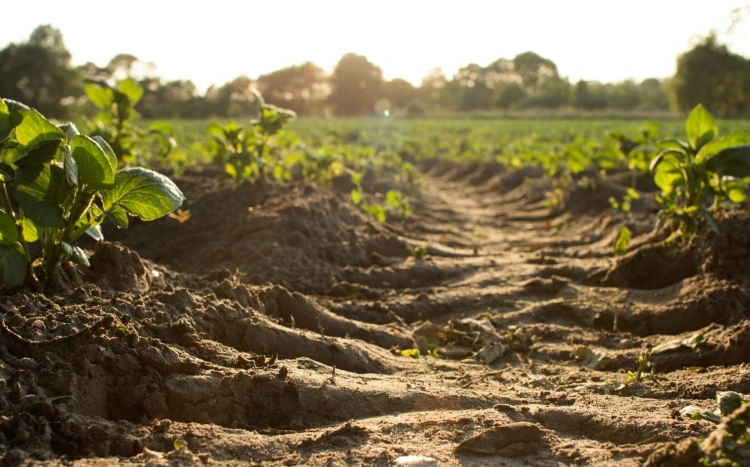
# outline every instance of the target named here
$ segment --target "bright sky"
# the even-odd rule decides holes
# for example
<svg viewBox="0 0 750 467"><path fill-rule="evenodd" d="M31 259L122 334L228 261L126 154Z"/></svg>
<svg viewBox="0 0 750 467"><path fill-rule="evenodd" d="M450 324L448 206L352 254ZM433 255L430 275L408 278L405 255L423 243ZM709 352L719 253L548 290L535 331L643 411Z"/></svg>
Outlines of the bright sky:
<svg viewBox="0 0 750 467"><path fill-rule="evenodd" d="M750 5L750 0L633 0L616 2L609 0L465 0L448 2L437 0L350 0L204 1L129 0L118 2L79 0L8 0L2 5L4 19L0 31L0 46L25 40L38 24L51 24L61 30L76 65L91 61L102 66L118 53L128 53L157 65L156 74L167 79L192 79L202 91L212 83L222 84L244 73L252 78L289 65L312 61L330 72L343 54L350 52L361 54L383 69L386 79L402 77L417 85L428 70L441 66L449 76L468 63L488 64L499 57L510 58L529 49L555 62L563 76L604 82L670 76L674 73L676 55L689 49L696 39L714 28L733 51L750 57L750 12L732 35L726 35L732 9Z"/></svg>

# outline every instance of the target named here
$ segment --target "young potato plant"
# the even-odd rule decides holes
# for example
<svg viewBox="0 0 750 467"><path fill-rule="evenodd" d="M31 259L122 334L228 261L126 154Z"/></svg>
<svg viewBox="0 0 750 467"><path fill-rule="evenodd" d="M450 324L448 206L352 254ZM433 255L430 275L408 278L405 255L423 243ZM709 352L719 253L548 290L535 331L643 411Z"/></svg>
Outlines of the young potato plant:
<svg viewBox="0 0 750 467"><path fill-rule="evenodd" d="M99 135L92 137L81 135L72 123L56 126L33 109L12 100L2 99L0 103L0 178L0 282L9 285L21 285L29 273L36 279L32 262L40 262L46 278L52 278L64 257L77 264L88 265L88 260L82 249L73 243L85 233L97 240L103 240L100 224L107 218L121 228L128 227L128 214L149 221L164 216L182 205L185 197L171 180L153 171L138 167L118 170L118 162L113 148ZM33 259L29 245L35 242L41 243L42 258Z"/></svg>
<svg viewBox="0 0 750 467"><path fill-rule="evenodd" d="M92 136L101 136L118 156L121 163L131 165L146 165L147 159L155 157L162 166L176 145L173 128L170 123L161 121L152 123L147 131L133 124L140 115L134 110L143 95L143 89L131 77L121 81L114 87L102 81L87 80L84 89L89 99L100 111L92 120L82 117L87 132Z"/></svg>
<svg viewBox="0 0 750 467"><path fill-rule="evenodd" d="M254 181L262 178L267 174L271 174L278 179L291 179L291 174L281 162L283 150L296 143L296 139L282 129L297 116L293 111L279 108L265 103L262 97L257 91L253 91L258 105L258 118L250 121L250 127L246 129L231 121L224 127L217 124L210 125L208 129L212 136L211 142L214 153L214 162L225 165L226 173L238 183L247 180Z"/></svg>
<svg viewBox="0 0 750 467"><path fill-rule="evenodd" d="M605 141L605 147L611 152L615 152L614 156L615 160L626 161L629 168L633 174L633 180L639 174L648 172L649 168L649 163L653 158L658 147L656 147L660 132L659 126L652 123L643 125L639 129L639 135L632 138L619 131L608 130L604 133L611 138ZM614 147L609 144L614 142Z"/></svg>
<svg viewBox="0 0 750 467"><path fill-rule="evenodd" d="M663 192L655 198L662 206L659 216L658 230L670 223L672 232L667 241L690 238L696 233L698 216L704 218L713 230L718 231L718 227L711 211L727 203L742 203L746 198L746 182L750 174L750 135L735 133L718 138L718 128L711 115L702 105L698 105L689 115L686 123L687 141L672 139L661 141L659 145L661 152L651 161L650 170L656 183Z"/></svg>

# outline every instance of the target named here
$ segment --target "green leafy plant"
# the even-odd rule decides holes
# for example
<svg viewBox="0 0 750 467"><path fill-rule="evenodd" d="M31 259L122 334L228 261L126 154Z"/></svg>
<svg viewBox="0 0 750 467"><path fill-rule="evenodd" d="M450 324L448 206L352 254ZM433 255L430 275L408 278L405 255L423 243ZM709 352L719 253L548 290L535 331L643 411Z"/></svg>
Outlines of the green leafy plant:
<svg viewBox="0 0 750 467"><path fill-rule="evenodd" d="M631 371L627 372L628 383L635 382L639 382L642 380L651 380L653 376L652 371L652 366L650 361L652 352L649 348L644 354L638 357L638 367L635 373Z"/></svg>
<svg viewBox="0 0 750 467"><path fill-rule="evenodd" d="M397 190L389 190L386 194L386 204L389 208L388 210L398 218L401 222L405 222L408 217L412 215L413 211L411 204L408 198L399 191Z"/></svg>
<svg viewBox="0 0 750 467"><path fill-rule="evenodd" d="M428 253L428 249L426 246L420 245L421 246L416 246L410 249L409 251L411 255L411 256L415 258L415 260L422 261L426 259Z"/></svg>
<svg viewBox="0 0 750 467"><path fill-rule="evenodd" d="M213 124L207 129L212 136L212 146L214 154L214 161L225 166L226 173L238 183L247 180L257 180L270 173L277 179L291 179L291 174L287 168L281 164L281 149L291 146L297 140L281 130L297 116L293 111L284 109L265 103L260 93L254 90L258 111L258 118L250 121L250 126L246 129L233 121L224 126Z"/></svg>
<svg viewBox="0 0 750 467"><path fill-rule="evenodd" d="M82 136L71 122L56 127L35 110L12 100L2 99L0 103L0 177L0 282L11 285L21 285L29 272L35 277L29 245L39 241L42 250L41 265L47 278L53 277L62 258L88 266L86 254L73 243L85 233L97 240L103 239L100 225L106 217L122 229L128 226L128 214L147 221L159 218L181 206L185 197L171 180L155 172L142 168L118 169L117 158L113 149L101 136ZM11 194L15 198L16 206L11 201Z"/></svg>
<svg viewBox="0 0 750 467"><path fill-rule="evenodd" d="M746 179L750 174L750 135L734 133L718 139L718 128L711 115L702 105L698 105L689 114L686 125L687 141L675 139L664 140L658 144L662 150L649 166L656 183L663 192L655 198L662 206L659 216L659 230L669 223L673 232L667 241L692 237L696 231L698 217L702 216L713 230L718 231L718 227L712 212L725 203L739 203L746 199Z"/></svg>
<svg viewBox="0 0 750 467"><path fill-rule="evenodd" d="M628 188L621 201L619 201L614 197L610 197L608 200L613 209L620 209L624 212L630 212L632 205L632 201L640 199L640 195L637 191L632 188Z"/></svg>
<svg viewBox="0 0 750 467"><path fill-rule="evenodd" d="M143 95L143 89L130 77L113 86L103 81L86 80L84 89L90 101L99 109L99 113L92 119L82 118L87 131L92 136L99 136L106 141L123 163L131 165L145 165L144 153L154 154L162 164L176 146L173 127L170 123L162 121L152 123L147 131L136 126L135 121L140 117L134 108Z"/></svg>
<svg viewBox="0 0 750 467"><path fill-rule="evenodd" d="M625 226L621 228L616 237L613 246L613 250L615 255L619 255L624 254L627 250L629 246L630 242L632 238L632 231L627 227Z"/></svg>

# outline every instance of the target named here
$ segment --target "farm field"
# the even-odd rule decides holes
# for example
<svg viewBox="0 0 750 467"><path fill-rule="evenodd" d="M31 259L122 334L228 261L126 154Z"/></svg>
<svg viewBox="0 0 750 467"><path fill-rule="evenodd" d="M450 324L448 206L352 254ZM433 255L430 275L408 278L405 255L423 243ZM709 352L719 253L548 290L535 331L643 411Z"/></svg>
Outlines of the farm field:
<svg viewBox="0 0 750 467"><path fill-rule="evenodd" d="M263 127L252 159L235 150L229 121L222 121L208 134L209 121L172 121L178 146L167 156L138 156L141 163L170 177L185 199L165 217L148 222L131 217L128 229L102 224L103 241L79 239L88 267L63 261L53 282L40 285L29 280L0 294L0 455L3 465L465 465L652 465L695 465L699 460L747 462L747 409L738 410L719 424L710 421L719 405L740 406L727 392L750 395L749 217L744 197L746 156L731 166L705 163L728 198L704 208L705 191L656 231L658 213L672 192L678 204L688 195L669 184L683 176L651 166L663 138L686 137L685 119L649 122L628 120L298 119L279 131ZM713 121L703 115L687 140L719 145L706 159L749 141L750 121L717 120L722 140L711 142ZM79 158L75 177L91 176ZM625 226L633 239L622 241ZM110 213L106 194L101 209ZM13 167L23 176L24 162Z"/></svg>

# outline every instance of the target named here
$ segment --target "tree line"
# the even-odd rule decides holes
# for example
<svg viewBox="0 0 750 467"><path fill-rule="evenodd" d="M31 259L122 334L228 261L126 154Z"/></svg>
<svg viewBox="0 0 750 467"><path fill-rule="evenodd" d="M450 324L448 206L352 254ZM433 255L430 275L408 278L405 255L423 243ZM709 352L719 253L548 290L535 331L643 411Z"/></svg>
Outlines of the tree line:
<svg viewBox="0 0 750 467"><path fill-rule="evenodd" d="M116 55L104 68L90 62L74 68L60 30L45 24L34 30L27 41L9 45L0 52L0 96L21 101L36 108L44 114L61 118L92 111L84 97L83 84L86 80L114 81L137 74L145 93L137 108L144 118L177 118L242 117L254 113L252 88L260 90L267 102L291 109L302 115L360 116L388 111L413 116L440 113L507 110L572 108L584 111L687 111L700 102L720 116L747 115L750 111L750 60L731 52L711 34L678 58L675 76L667 79L650 78L639 82L632 80L610 83L582 80L572 83L560 74L554 62L531 51L522 53L511 59L501 58L486 66L468 64L449 77L440 69L430 70L418 87L402 79L385 80L381 69L363 56L352 53L344 55L330 74L312 62L290 66L252 79L245 75L201 93L191 80L166 80L153 74L154 66L128 54Z"/></svg>

